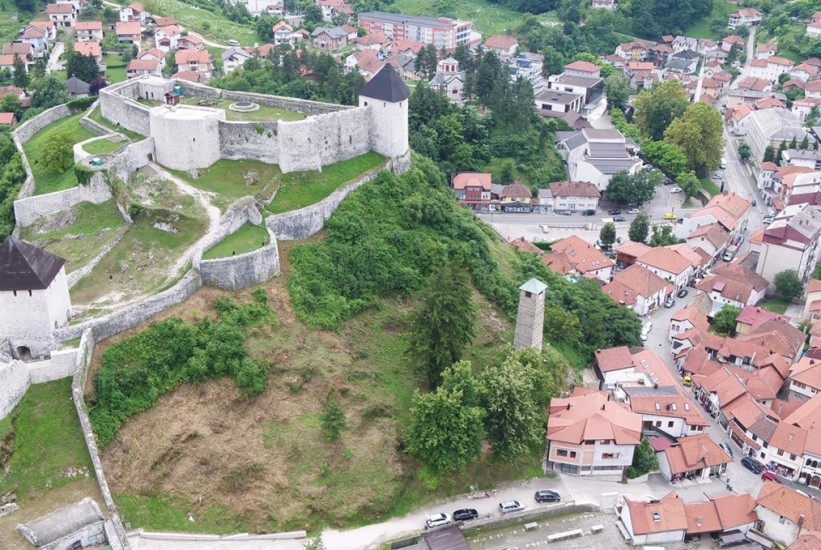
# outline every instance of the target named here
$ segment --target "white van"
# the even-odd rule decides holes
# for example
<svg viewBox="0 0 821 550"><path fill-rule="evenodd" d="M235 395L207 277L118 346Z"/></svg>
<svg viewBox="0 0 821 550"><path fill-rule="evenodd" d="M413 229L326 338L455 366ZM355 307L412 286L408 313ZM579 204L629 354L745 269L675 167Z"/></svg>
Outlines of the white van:
<svg viewBox="0 0 821 550"><path fill-rule="evenodd" d="M726 158L722 157L720 163L721 170L726 168Z"/></svg>
<svg viewBox="0 0 821 550"><path fill-rule="evenodd" d="M647 322L642 328L641 335L641 339L642 341L646 341L651 331L653 326L652 322Z"/></svg>
<svg viewBox="0 0 821 550"><path fill-rule="evenodd" d="M227 41L230 46L238 47L240 46L240 42L234 39L230 39Z"/></svg>

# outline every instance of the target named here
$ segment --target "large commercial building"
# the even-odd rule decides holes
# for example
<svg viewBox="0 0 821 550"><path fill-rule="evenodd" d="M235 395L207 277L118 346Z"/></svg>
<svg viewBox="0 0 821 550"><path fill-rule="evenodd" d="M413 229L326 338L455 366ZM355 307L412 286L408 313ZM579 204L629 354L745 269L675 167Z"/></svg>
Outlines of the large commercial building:
<svg viewBox="0 0 821 550"><path fill-rule="evenodd" d="M410 16L381 12L366 12L359 15L359 26L365 29L367 33L382 32L393 40L408 40L424 44L433 44L437 50L444 48L449 49L454 49L459 45L469 43L472 38L472 23L445 18L437 18Z"/></svg>
<svg viewBox="0 0 821 550"><path fill-rule="evenodd" d="M808 135L802 124L793 113L783 108L774 108L754 111L749 115L750 120L747 129L747 142L750 147L753 161L762 162L767 146L772 147L777 150L782 142L790 143L794 139L799 143Z"/></svg>

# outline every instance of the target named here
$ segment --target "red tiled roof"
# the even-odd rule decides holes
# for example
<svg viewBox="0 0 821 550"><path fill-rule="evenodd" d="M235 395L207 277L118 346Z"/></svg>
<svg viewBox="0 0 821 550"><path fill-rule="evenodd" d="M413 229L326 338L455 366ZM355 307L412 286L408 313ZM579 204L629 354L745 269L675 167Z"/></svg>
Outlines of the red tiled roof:
<svg viewBox="0 0 821 550"><path fill-rule="evenodd" d="M508 50L513 47L518 45L518 41L515 37L504 35L494 35L486 39L484 45L486 48L502 50Z"/></svg>
<svg viewBox="0 0 821 550"><path fill-rule="evenodd" d="M452 179L452 183L453 189L461 190L468 186L472 187L477 186L489 191L491 190L491 173L467 172L461 172L454 175Z"/></svg>
<svg viewBox="0 0 821 550"><path fill-rule="evenodd" d="M655 533L663 533L677 531L684 531L689 527L683 501L673 491L661 499L647 502L635 501L625 498L625 505L629 508L632 525L632 531L634 535L645 535Z"/></svg>
<svg viewBox="0 0 821 550"><path fill-rule="evenodd" d="M641 416L628 410L623 404L610 400L608 395L603 392L593 392L566 398L555 398L550 401L547 429L547 440L560 442L580 444L584 441L597 440L611 440L620 445L638 445L641 440Z"/></svg>

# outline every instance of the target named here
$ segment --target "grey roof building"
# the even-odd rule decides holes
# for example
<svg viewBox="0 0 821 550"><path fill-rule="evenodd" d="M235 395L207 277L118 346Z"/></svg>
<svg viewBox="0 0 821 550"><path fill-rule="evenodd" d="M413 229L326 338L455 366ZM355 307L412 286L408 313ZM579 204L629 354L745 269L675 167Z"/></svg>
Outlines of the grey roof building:
<svg viewBox="0 0 821 550"><path fill-rule="evenodd" d="M0 291L31 290L44 290L49 286L65 263L65 260L30 244L9 236L0 246Z"/></svg>
<svg viewBox="0 0 821 550"><path fill-rule="evenodd" d="M93 499L86 497L81 501L58 510L48 515L26 523L17 527L18 531L23 538L36 547L70 548L74 540L71 536L82 529L82 533L77 535L77 539L87 539L92 536L98 536L105 541L104 519L99 507ZM55 545L59 541L64 544Z"/></svg>
<svg viewBox="0 0 821 550"><path fill-rule="evenodd" d="M753 161L762 162L767 146L778 148L782 142L790 142L793 138L799 143L809 134L795 114L785 108L772 108L770 109L756 110L750 113L747 129L747 142L750 147Z"/></svg>
<svg viewBox="0 0 821 550"><path fill-rule="evenodd" d="M399 76L390 64L386 64L362 89L358 95L388 102L400 102L408 99L409 95L409 91L406 85Z"/></svg>
<svg viewBox="0 0 821 550"><path fill-rule="evenodd" d="M634 174L640 170L643 161L637 156L638 148L634 142L621 134L618 130L585 128L577 132L556 132L554 136L560 154L567 164L568 173L572 181L592 182L601 191L605 190L613 174L623 171Z"/></svg>
<svg viewBox="0 0 821 550"><path fill-rule="evenodd" d="M69 94L73 96L87 96L90 92L90 85L87 83L74 76L73 76L66 81L66 87Z"/></svg>

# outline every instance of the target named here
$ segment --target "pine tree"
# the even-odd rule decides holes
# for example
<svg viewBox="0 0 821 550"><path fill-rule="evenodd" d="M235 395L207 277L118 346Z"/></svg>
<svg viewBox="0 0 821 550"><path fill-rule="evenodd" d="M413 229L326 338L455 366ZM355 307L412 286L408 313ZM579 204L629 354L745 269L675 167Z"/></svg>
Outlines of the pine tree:
<svg viewBox="0 0 821 550"><path fill-rule="evenodd" d="M18 54L15 54L13 60L13 81L15 86L24 90L24 92L27 88L29 83L29 76L24 63Z"/></svg>

